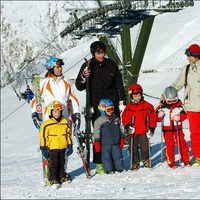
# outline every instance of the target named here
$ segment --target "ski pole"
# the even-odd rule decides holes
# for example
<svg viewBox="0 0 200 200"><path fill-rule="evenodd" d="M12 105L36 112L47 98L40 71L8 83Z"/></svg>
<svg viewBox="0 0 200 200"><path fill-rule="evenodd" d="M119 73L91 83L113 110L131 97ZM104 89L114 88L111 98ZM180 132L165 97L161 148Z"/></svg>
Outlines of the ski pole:
<svg viewBox="0 0 200 200"><path fill-rule="evenodd" d="M164 122L162 117L161 126L161 141L160 145L161 151L161 155L160 160L162 164L163 161L163 128Z"/></svg>
<svg viewBox="0 0 200 200"><path fill-rule="evenodd" d="M134 135L130 135L131 139L130 143L131 142L130 156L130 170L132 168L133 160L133 139ZM132 116L131 121L132 126L134 126L134 116Z"/></svg>
<svg viewBox="0 0 200 200"><path fill-rule="evenodd" d="M151 138L150 137L148 138L149 142L149 157L150 169L151 167L151 149L150 140Z"/></svg>
<svg viewBox="0 0 200 200"><path fill-rule="evenodd" d="M178 125L178 121L176 121L176 126L177 140L177 144L179 157L179 166L181 162L180 153L180 148L179 135Z"/></svg>

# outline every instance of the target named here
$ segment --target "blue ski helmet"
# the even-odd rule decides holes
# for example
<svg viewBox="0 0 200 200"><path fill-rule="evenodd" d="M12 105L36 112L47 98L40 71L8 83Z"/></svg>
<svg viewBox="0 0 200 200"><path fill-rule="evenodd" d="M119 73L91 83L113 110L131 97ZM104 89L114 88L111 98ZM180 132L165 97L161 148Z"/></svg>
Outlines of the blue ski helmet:
<svg viewBox="0 0 200 200"><path fill-rule="evenodd" d="M64 65L64 64L63 60L55 57L50 58L49 60L47 60L46 64L46 68L47 70L51 69L55 66L60 66Z"/></svg>
<svg viewBox="0 0 200 200"><path fill-rule="evenodd" d="M98 106L99 112L100 110L101 115L105 116L106 114L106 108L110 106L114 106L113 102L109 99L101 99Z"/></svg>

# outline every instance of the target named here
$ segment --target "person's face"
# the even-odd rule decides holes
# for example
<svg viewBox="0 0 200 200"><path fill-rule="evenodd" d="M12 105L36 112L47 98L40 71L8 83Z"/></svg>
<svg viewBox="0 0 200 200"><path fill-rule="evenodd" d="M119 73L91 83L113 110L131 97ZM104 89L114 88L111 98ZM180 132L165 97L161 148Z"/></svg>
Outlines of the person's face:
<svg viewBox="0 0 200 200"><path fill-rule="evenodd" d="M192 56L187 56L188 61L193 64L197 62L199 59L199 58Z"/></svg>
<svg viewBox="0 0 200 200"><path fill-rule="evenodd" d="M54 109L53 111L52 109L52 114L55 119L58 119L60 117L61 113L60 109Z"/></svg>
<svg viewBox="0 0 200 200"><path fill-rule="evenodd" d="M62 74L62 66L54 66L53 69L55 77L56 76L61 76Z"/></svg>
<svg viewBox="0 0 200 200"><path fill-rule="evenodd" d="M103 61L105 57L105 53L104 50L100 49L101 50L97 50L94 55L95 59L100 62L102 62Z"/></svg>
<svg viewBox="0 0 200 200"><path fill-rule="evenodd" d="M138 103L139 103L142 97L140 93L136 94L133 94L132 96L134 100Z"/></svg>

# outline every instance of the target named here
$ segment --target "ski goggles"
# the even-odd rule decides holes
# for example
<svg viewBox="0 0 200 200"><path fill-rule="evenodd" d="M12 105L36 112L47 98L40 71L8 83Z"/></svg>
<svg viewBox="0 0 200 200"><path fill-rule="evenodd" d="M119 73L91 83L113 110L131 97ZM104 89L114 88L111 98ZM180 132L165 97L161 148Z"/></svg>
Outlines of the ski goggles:
<svg viewBox="0 0 200 200"><path fill-rule="evenodd" d="M188 57L192 56L195 57L200 57L200 52L192 52L188 49L185 50L185 55Z"/></svg>
<svg viewBox="0 0 200 200"><path fill-rule="evenodd" d="M62 59L57 60L55 63L53 63L52 67L60 68L61 67L65 64L64 63Z"/></svg>
<svg viewBox="0 0 200 200"><path fill-rule="evenodd" d="M61 104L54 104L53 106L52 104L52 109L63 110L63 107L65 107Z"/></svg>
<svg viewBox="0 0 200 200"><path fill-rule="evenodd" d="M142 92L141 88L135 88L137 89L129 90L129 92L127 93L131 94L135 94L142 93Z"/></svg>
<svg viewBox="0 0 200 200"><path fill-rule="evenodd" d="M114 106L103 107L99 106L98 105L98 109L101 110L105 111L106 113L113 112L114 112Z"/></svg>
<svg viewBox="0 0 200 200"><path fill-rule="evenodd" d="M114 106L109 106L105 108L106 113L114 112Z"/></svg>
<svg viewBox="0 0 200 200"><path fill-rule="evenodd" d="M171 100L166 100L167 104L173 104L177 103L178 99L175 99Z"/></svg>

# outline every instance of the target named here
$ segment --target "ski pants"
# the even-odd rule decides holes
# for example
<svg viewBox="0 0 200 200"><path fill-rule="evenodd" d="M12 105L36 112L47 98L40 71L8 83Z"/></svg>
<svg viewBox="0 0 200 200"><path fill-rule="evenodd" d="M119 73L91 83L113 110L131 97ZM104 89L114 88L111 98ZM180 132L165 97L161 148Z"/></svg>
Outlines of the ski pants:
<svg viewBox="0 0 200 200"><path fill-rule="evenodd" d="M59 181L63 178L65 177L64 167L65 163L65 153L66 149L52 149L54 150L50 150L50 158L48 163L49 171L49 179L50 181L54 180Z"/></svg>
<svg viewBox="0 0 200 200"><path fill-rule="evenodd" d="M178 149L178 137L179 139L179 148L181 158L184 163L188 163L190 160L189 149L187 144L184 138L184 134L182 130L179 130L178 133L179 134L177 138L177 131L174 131L164 132L164 137L166 145L166 159L168 164L174 163L175 161L175 152L174 154L175 148L176 143Z"/></svg>
<svg viewBox="0 0 200 200"><path fill-rule="evenodd" d="M197 112L187 111L187 115L189 122L190 133L191 147L195 160L197 158L200 158L200 112Z"/></svg>
<svg viewBox="0 0 200 200"><path fill-rule="evenodd" d="M118 172L118 170L123 170L123 163L122 152L119 146L119 144L116 145L102 145L102 163L104 167L105 172L112 171L113 169L113 168L112 164L114 160L114 163L115 168Z"/></svg>
<svg viewBox="0 0 200 200"><path fill-rule="evenodd" d="M139 163L140 161L139 149L140 149L142 161L150 159L149 158L149 141L146 135L147 134L134 134L132 141L132 159L133 163L131 164ZM128 140L129 146L129 152L131 156L131 138L130 136Z"/></svg>

